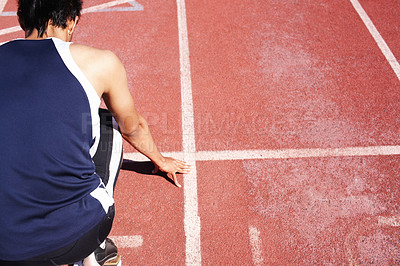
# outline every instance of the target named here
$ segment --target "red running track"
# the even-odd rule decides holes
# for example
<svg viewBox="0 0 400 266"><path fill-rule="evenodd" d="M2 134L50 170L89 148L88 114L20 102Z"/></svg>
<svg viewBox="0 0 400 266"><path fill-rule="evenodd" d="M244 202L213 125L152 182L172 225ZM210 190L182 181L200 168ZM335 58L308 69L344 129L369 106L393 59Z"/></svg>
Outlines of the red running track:
<svg viewBox="0 0 400 266"><path fill-rule="evenodd" d="M350 1L233 1L186 1L186 8L193 100L196 158L197 198L200 221L200 252L188 249L185 216L186 192L176 188L165 178L150 174L151 164L137 161L133 149L125 145L127 156L116 190L117 216L112 235L119 243L124 265L184 265L190 256L200 256L203 265L262 265L365 264L392 265L400 262L399 227L400 223L399 140L400 83L398 78ZM162 151L182 153L182 130L181 89L180 56L177 6L175 2L140 0L110 7L123 7L125 11L112 10L83 14L74 41L113 50L126 65L132 92L139 109L149 121L155 138ZM398 17L400 6L396 0L371 1L359 0L362 6L396 58L400 58L400 23ZM1 30L17 25L15 16L1 16ZM0 42L21 36L21 32L0 35ZM92 7L109 1L85 1L85 7ZM3 11L15 11L15 2L8 1ZM132 2L143 6L143 11L132 11ZM377 148L377 153L365 152L364 147ZM351 147L349 154L340 153Z"/></svg>

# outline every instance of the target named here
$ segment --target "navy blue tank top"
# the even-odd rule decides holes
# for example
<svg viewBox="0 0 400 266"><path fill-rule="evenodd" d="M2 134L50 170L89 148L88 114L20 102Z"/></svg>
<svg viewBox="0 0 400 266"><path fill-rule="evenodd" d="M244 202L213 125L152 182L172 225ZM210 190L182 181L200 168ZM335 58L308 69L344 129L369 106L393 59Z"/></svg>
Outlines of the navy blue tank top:
<svg viewBox="0 0 400 266"><path fill-rule="evenodd" d="M107 195L99 177L95 172L91 151L96 140L93 130L93 111L89 103L88 96L81 83L66 65L57 48L57 43L64 44L60 40L47 39L43 40L15 40L0 46L0 222L0 260L22 260L38 256L61 248L75 241L92 228L102 219L112 200Z"/></svg>

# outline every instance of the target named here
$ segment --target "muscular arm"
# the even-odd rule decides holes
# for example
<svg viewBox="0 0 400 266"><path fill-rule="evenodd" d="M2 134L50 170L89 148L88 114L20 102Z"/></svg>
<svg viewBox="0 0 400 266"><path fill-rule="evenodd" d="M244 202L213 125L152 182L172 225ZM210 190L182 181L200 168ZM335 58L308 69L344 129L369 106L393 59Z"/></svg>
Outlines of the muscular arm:
<svg viewBox="0 0 400 266"><path fill-rule="evenodd" d="M99 96L103 98L109 110L115 118L120 128L121 133L124 139L136 149L147 157L161 170L171 175L176 185L180 187L176 177L176 172L187 173L190 167L185 163L175 159L162 156L155 144L146 121L137 111L132 97L128 88L127 78L125 69L118 57L111 52L92 48L84 46L71 45L71 52L75 60L95 88Z"/></svg>
<svg viewBox="0 0 400 266"><path fill-rule="evenodd" d="M115 118L120 128L121 133L125 140L143 154L153 161L157 165L162 165L165 160L158 150L151 135L147 122L137 111L132 97L128 89L126 73L122 64L117 57L110 53L107 63L111 70L106 74L110 77L104 82L107 82L103 94L103 98L108 108Z"/></svg>

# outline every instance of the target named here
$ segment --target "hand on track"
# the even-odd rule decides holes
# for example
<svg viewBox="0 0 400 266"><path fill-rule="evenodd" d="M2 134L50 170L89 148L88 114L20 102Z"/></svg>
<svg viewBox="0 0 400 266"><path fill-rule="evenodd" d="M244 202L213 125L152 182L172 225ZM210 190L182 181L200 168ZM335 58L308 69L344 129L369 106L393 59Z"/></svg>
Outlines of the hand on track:
<svg viewBox="0 0 400 266"><path fill-rule="evenodd" d="M155 168L152 173L157 173L159 169L160 170L166 173L174 182L174 183L177 187L181 187L177 179L176 173L179 173L186 174L190 172L190 165L183 161L168 157L164 157L164 159L165 159L163 163L159 165L155 164Z"/></svg>

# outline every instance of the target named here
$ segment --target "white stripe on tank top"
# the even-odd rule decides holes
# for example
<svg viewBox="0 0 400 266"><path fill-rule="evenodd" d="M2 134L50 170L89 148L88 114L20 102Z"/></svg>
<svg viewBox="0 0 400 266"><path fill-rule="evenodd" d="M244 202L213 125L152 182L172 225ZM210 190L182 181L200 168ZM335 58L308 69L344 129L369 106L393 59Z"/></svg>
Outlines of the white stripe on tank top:
<svg viewBox="0 0 400 266"><path fill-rule="evenodd" d="M70 52L69 45L70 47L71 42L65 42L59 39L55 38L51 38L53 41L59 54L67 67L70 71L77 79L83 87L88 99L90 105L92 125L92 138L95 139L95 143L93 145L90 149L90 153L91 157L93 157L97 149L99 143L100 135L100 119L98 113L98 111L101 101L96 91L77 64L75 62ZM82 123L89 122L83 113Z"/></svg>
<svg viewBox="0 0 400 266"><path fill-rule="evenodd" d="M90 149L90 154L92 158L95 154L99 144L100 136L100 119L98 111L101 101L96 91L74 60L71 54L69 47L72 42L65 42L59 39L55 38L50 38L52 39L59 54L67 67L71 73L75 76L82 86L87 96L90 105L92 125L92 137L96 141ZM100 183L98 187L93 191L89 194L94 198L98 200L107 214L109 207L113 205L114 201L111 193L108 192L100 178ZM87 117L82 117L82 123L86 122Z"/></svg>

